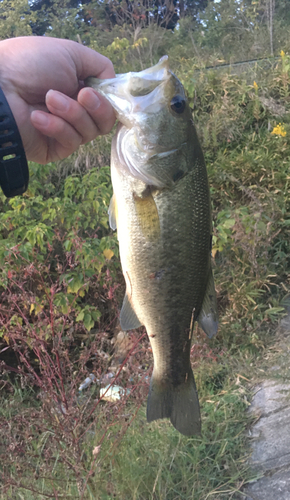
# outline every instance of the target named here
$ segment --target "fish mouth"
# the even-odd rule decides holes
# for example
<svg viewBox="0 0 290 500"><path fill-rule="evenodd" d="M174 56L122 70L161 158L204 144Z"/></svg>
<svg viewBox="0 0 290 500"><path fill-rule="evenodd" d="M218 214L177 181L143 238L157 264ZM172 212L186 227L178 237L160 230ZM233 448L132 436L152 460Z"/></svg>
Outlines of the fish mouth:
<svg viewBox="0 0 290 500"><path fill-rule="evenodd" d="M95 88L98 92L105 96L115 110L118 118L121 122L129 128L133 125L134 120L129 116L138 113L145 113L156 112L166 101L164 94L164 84L167 82L171 75L169 68L168 56L163 56L155 66L138 72L131 72L123 74L117 74L115 78L102 80L91 77L85 80L85 85Z"/></svg>

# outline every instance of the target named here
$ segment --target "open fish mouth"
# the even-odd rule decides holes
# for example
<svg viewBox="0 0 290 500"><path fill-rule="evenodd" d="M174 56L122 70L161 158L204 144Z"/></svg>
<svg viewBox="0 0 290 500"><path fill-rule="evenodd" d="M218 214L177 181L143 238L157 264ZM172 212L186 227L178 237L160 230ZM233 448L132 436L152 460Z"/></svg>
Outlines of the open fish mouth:
<svg viewBox="0 0 290 500"><path fill-rule="evenodd" d="M178 129L177 121L184 130L187 126L187 117L191 117L184 90L182 84L169 68L168 56L164 56L153 67L137 72L131 72L117 75L116 78L104 80L88 78L85 83L100 92L111 104L115 110L118 119L122 125L117 129L116 150L120 165L128 174L146 184L161 188L172 186L176 178L175 173L172 174L170 165L184 162L186 147L186 141L179 141L180 130L172 133L172 138L168 132L172 127ZM156 162L160 163L160 168L155 168ZM183 137L186 139L186 132Z"/></svg>
<svg viewBox="0 0 290 500"><path fill-rule="evenodd" d="M138 72L131 72L123 74L117 74L115 78L103 80L91 77L85 80L85 85L95 88L99 92L104 95L114 108L116 112L118 119L128 126L133 124L124 118L126 116L137 113L156 113L160 107L165 102L164 89L164 85L170 77L171 73L169 69L168 56L163 56L155 66Z"/></svg>

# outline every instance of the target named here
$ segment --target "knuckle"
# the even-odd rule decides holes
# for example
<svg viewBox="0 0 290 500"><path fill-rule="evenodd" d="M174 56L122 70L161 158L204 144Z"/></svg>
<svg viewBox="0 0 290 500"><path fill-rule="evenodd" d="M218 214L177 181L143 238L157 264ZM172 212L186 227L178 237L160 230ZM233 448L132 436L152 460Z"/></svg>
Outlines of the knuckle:
<svg viewBox="0 0 290 500"><path fill-rule="evenodd" d="M105 57L105 61L107 69L112 70L110 71L114 72L114 68L113 64L110 59L105 56L103 57Z"/></svg>
<svg viewBox="0 0 290 500"><path fill-rule="evenodd" d="M74 150L81 144L82 140L82 138L79 133L70 126L69 126L63 121L60 125L58 132L56 136L57 141L63 145L65 147Z"/></svg>

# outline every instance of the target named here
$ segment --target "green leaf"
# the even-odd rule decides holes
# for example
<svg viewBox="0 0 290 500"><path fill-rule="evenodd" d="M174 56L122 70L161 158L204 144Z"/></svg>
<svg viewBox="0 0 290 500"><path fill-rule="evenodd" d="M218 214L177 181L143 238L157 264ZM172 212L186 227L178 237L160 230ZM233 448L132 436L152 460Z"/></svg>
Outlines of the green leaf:
<svg viewBox="0 0 290 500"><path fill-rule="evenodd" d="M77 322L83 321L85 313L84 309L83 311L82 309L77 316L76 319Z"/></svg>
<svg viewBox="0 0 290 500"><path fill-rule="evenodd" d="M93 328L94 324L94 320L89 312L85 313L83 321L84 325L87 329L89 331Z"/></svg>

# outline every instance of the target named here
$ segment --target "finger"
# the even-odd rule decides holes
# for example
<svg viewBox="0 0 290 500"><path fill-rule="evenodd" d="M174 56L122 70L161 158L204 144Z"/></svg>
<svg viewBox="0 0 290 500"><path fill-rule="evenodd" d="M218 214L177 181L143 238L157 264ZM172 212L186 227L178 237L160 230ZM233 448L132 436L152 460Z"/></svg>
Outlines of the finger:
<svg viewBox="0 0 290 500"><path fill-rule="evenodd" d="M83 88L78 95L78 102L89 114L99 130L99 134L102 135L107 134L112 128L116 120L116 117L113 109L111 105L104 97L97 93L94 89L88 88ZM100 103L98 107L95 106L96 100L96 96Z"/></svg>
<svg viewBox="0 0 290 500"><path fill-rule="evenodd" d="M108 133L111 129L115 121L115 117L113 109L109 103L104 97L89 89L89 91L82 92L80 98L80 102L75 101L59 92L50 90L46 96L46 103L47 107L51 113L62 118L67 122L71 124L83 138L83 144L102 134Z"/></svg>
<svg viewBox="0 0 290 500"><path fill-rule="evenodd" d="M69 50L72 55L77 72L78 80L83 80L88 77L93 76L104 79L105 78L111 78L115 77L115 74L112 62L106 57L93 50L78 43L67 40L62 42L67 44Z"/></svg>
<svg viewBox="0 0 290 500"><path fill-rule="evenodd" d="M49 111L56 116L62 118L74 128L82 137L82 144L90 141L100 134L100 132L96 124L86 110L76 101L57 91L50 90L46 95L46 104ZM100 106L101 102L97 95L94 95L93 105L96 114Z"/></svg>
<svg viewBox="0 0 290 500"><path fill-rule="evenodd" d="M54 140L49 142L50 146L47 155L46 161L52 161L65 158L71 154L79 147L82 142L82 136L68 123L63 119L55 115L36 110L31 113L31 121L34 127L46 136Z"/></svg>

